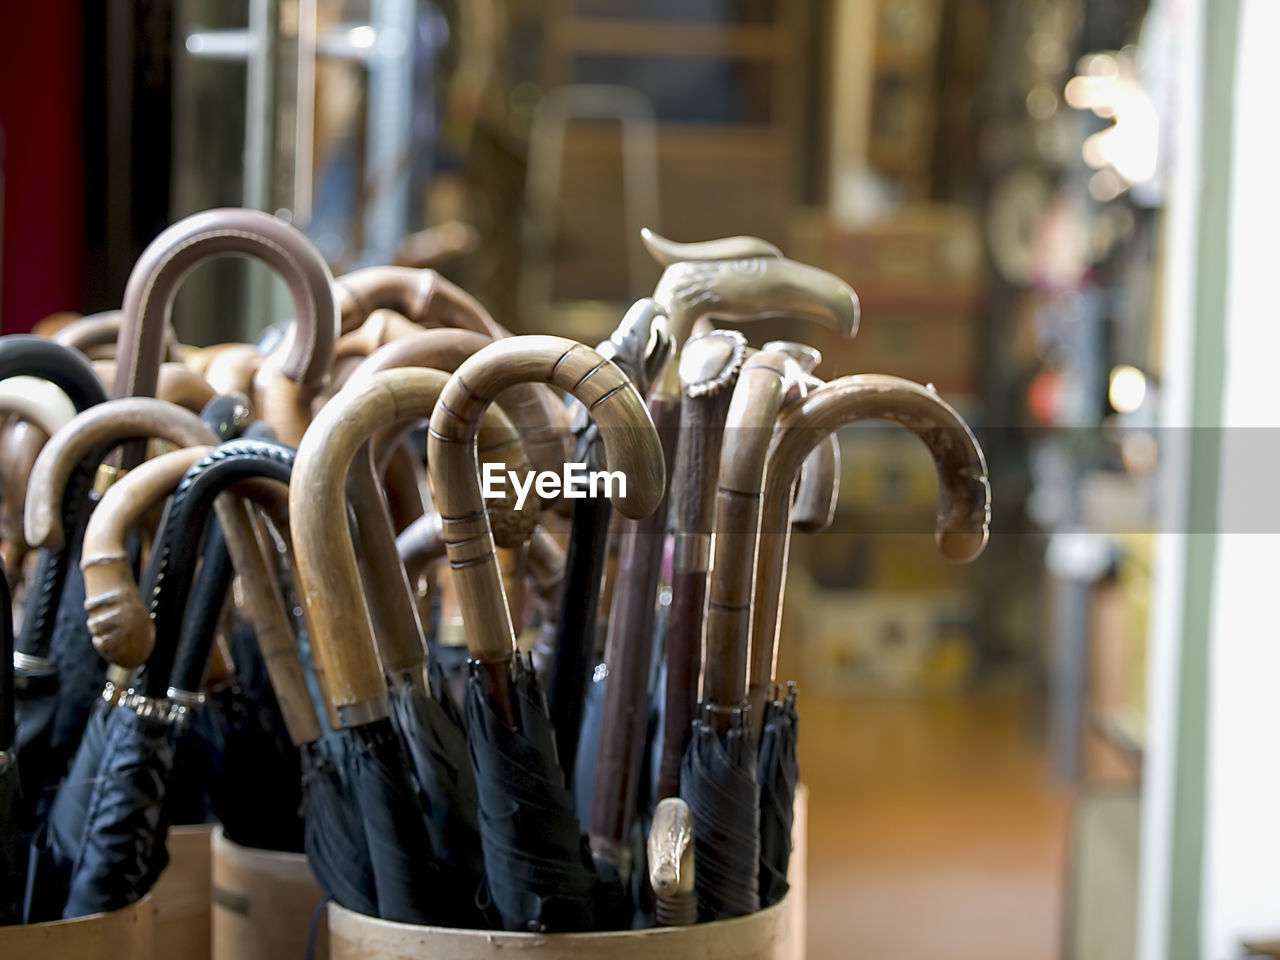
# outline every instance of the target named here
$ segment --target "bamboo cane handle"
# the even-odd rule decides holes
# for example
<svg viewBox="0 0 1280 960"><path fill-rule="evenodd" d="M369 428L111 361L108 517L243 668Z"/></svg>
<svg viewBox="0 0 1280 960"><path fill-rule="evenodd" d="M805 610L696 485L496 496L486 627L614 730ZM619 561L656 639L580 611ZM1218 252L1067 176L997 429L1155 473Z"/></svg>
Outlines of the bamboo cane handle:
<svg viewBox="0 0 1280 960"><path fill-rule="evenodd" d="M517 383L502 392L499 403L520 434L525 454L536 470L560 470L568 451L566 440L568 434L561 416L553 412L563 407L545 384ZM422 331L417 335L393 341L375 351L352 373L350 382L357 383L379 370L405 366L423 366L451 372L475 352L493 342L494 338L471 330L448 328Z"/></svg>
<svg viewBox="0 0 1280 960"><path fill-rule="evenodd" d="M939 495L935 537L943 556L955 562L968 562L979 556L987 542L990 518L990 486L983 452L963 418L929 388L900 378L883 375L855 375L836 379L815 390L799 405L783 415L778 424L778 440L769 456L760 529L751 629L750 699L753 707L762 706L774 673L788 545L788 494L798 469L810 452L836 430L858 421L880 420L898 424L914 432L930 449L938 475Z"/></svg>
<svg viewBox="0 0 1280 960"><path fill-rule="evenodd" d="M194 446L171 452L139 465L108 490L89 519L84 538L80 565L84 575L86 600L84 604L90 634L98 653L111 662L130 669L140 666L150 655L155 643L154 625L137 587L126 541L130 530L149 508L172 492L188 469L212 448L208 446Z"/></svg>
<svg viewBox="0 0 1280 960"><path fill-rule="evenodd" d="M614 505L625 517L640 518L654 511L663 496L666 478L662 451L643 399L617 367L583 344L553 336L524 336L495 341L464 362L450 379L432 415L428 441L428 462L437 506L443 519L448 556L455 578L472 657L483 662L505 662L510 659L515 638L509 618L493 548L493 539L481 494L474 445L480 416L502 390L518 382L548 382L575 395L588 409L602 430L607 467L626 476L625 495L615 485L611 492Z"/></svg>
<svg viewBox="0 0 1280 960"><path fill-rule="evenodd" d="M299 448L290 491L291 532L299 581L310 632L341 722L347 727L387 715L386 687L372 634L370 613L362 591L354 546L348 526L333 519L345 516L345 479L356 452L377 427L404 419L422 419L430 414L449 378L445 373L427 368L403 368L380 372L361 385L346 389L320 411ZM516 441L514 431L498 409L486 412L485 426Z"/></svg>
<svg viewBox="0 0 1280 960"><path fill-rule="evenodd" d="M25 511L25 527L28 542L33 546L60 550L65 543L62 515L62 499L70 474L84 458L104 445L113 445L130 439L156 437L183 447L199 444L217 444L217 436L193 413L168 402L148 397L136 397L105 402L81 413L47 442L33 466Z"/></svg>

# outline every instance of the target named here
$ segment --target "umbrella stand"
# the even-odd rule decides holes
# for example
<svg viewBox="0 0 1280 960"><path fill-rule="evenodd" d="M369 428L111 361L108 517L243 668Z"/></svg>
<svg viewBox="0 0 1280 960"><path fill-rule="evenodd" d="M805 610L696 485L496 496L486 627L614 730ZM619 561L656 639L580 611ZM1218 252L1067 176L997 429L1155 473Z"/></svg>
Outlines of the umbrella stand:
<svg viewBox="0 0 1280 960"><path fill-rule="evenodd" d="M78 960L151 960L155 954L154 940L155 905L153 896L149 895L119 910L68 920L57 920L0 927L0 954L6 957L72 957Z"/></svg>
<svg viewBox="0 0 1280 960"><path fill-rule="evenodd" d="M618 368L591 349L563 338L529 336L495 342L466 361L450 379L433 412L428 438L428 461L473 662L467 693L468 735L480 798L480 817L488 889L507 929L579 929L621 922L620 887L612 880L599 881L583 845L555 753L554 734L531 669L513 655L514 637L479 484L474 446L481 415L501 389L515 382L540 381L566 389L585 405L600 426L608 466L627 478L607 491L622 515L640 518L654 511L664 494L665 470L658 438L638 391Z"/></svg>

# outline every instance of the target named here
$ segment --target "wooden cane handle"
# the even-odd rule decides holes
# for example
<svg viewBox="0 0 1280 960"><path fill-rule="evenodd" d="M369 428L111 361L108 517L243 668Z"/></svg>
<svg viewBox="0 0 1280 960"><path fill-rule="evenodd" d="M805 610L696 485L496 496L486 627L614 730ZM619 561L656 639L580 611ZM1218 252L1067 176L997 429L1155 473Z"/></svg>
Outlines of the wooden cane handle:
<svg viewBox="0 0 1280 960"><path fill-rule="evenodd" d="M18 418L35 426L46 435L51 435L76 416L76 410L71 401L59 387L41 378L24 376L17 376L0 380L0 416L7 414L16 414Z"/></svg>
<svg viewBox="0 0 1280 960"><path fill-rule="evenodd" d="M562 416L555 413L564 408L545 384L518 382L503 392L498 401L520 434L524 452L536 470L559 470L565 461L568 435ZM452 372L470 356L493 341L494 337L471 330L447 328L421 331L418 335L392 341L371 354L352 374L349 382L357 383L379 370L405 366L422 366Z"/></svg>
<svg viewBox="0 0 1280 960"><path fill-rule="evenodd" d="M345 482L353 457L377 427L404 419L422 419L430 414L449 378L445 373L427 368L402 368L379 372L361 385L346 389L321 409L299 448L290 489L291 536L308 625L341 722L348 726L387 715L386 687L373 638L368 605L357 584L361 583L349 527L333 518L346 516ZM486 414L488 428L505 431L514 440L514 430L496 408Z"/></svg>
<svg viewBox="0 0 1280 960"><path fill-rule="evenodd" d="M335 287L341 315L341 332L347 333L361 326L376 309L391 309L418 325L458 327L484 333L493 338L505 337L506 333L473 297L432 270L389 266L375 266L354 271L337 278Z"/></svg>
<svg viewBox="0 0 1280 960"><path fill-rule="evenodd" d="M70 475L77 465L95 449L133 439L154 437L185 447L200 444L212 445L218 442L215 434L193 413L168 402L148 397L136 397L105 402L81 413L47 442L33 466L24 516L27 540L32 546L59 549L66 543L62 522L62 498Z"/></svg>
<svg viewBox="0 0 1280 960"><path fill-rule="evenodd" d="M255 377L266 357L255 347L248 344L226 344L210 349L218 351L209 358L202 375L218 393L242 393L249 396L253 396Z"/></svg>
<svg viewBox="0 0 1280 960"><path fill-rule="evenodd" d="M990 518L990 486L983 452L963 418L929 388L900 378L883 375L855 375L836 379L815 390L802 403L779 418L777 441L769 456L760 527L760 541L756 569L756 598L753 603L751 633L750 700L762 706L774 673L783 581L787 559L789 490L803 461L816 446L841 427L860 421L879 420L899 424L919 436L934 458L940 485L935 537L944 557L956 562L970 562L981 553L987 542Z"/></svg>
<svg viewBox="0 0 1280 960"><path fill-rule="evenodd" d="M198 414L211 399L219 393L197 372L184 363L166 362L159 367L154 397L172 403ZM113 360L95 360L92 365L104 383L114 382L119 365Z"/></svg>
<svg viewBox="0 0 1280 960"><path fill-rule="evenodd" d="M804 461L796 485L790 520L793 529L806 533L818 533L827 530L833 521L839 495L840 483L840 449L838 437L833 434L817 445Z"/></svg>
<svg viewBox="0 0 1280 960"><path fill-rule="evenodd" d="M150 655L155 643L154 627L136 582L126 541L130 530L148 510L172 492L188 469L212 448L208 446L194 446L168 453L140 465L124 476L108 490L89 519L83 542L81 568L84 575L86 597L84 605L90 634L97 652L111 662L130 669L140 666Z"/></svg>
<svg viewBox="0 0 1280 960"><path fill-rule="evenodd" d="M330 272L322 256L299 230L270 215L258 211L226 208L209 210L185 218L161 233L144 251L130 275L124 295L118 353L119 365L113 391L116 397L154 395L164 338L176 293L190 271L207 260L225 255L246 256L263 261L280 275L288 287L294 304L295 336L280 369L284 376L310 390L320 390L328 373L339 321Z"/></svg>
<svg viewBox="0 0 1280 960"><path fill-rule="evenodd" d="M624 474L626 485L612 484L611 500L622 515L638 519L654 511L663 496L666 480L663 453L643 399L620 370L589 347L563 338L548 336L523 336L496 341L464 362L450 379L432 415L428 441L428 464L437 506L443 519L448 556L453 570L472 656L483 662L506 662L513 652L514 634L510 619L503 615L506 605L478 475L474 442L481 416L501 390L520 382L548 382L571 393L585 405L601 429L607 468Z"/></svg>

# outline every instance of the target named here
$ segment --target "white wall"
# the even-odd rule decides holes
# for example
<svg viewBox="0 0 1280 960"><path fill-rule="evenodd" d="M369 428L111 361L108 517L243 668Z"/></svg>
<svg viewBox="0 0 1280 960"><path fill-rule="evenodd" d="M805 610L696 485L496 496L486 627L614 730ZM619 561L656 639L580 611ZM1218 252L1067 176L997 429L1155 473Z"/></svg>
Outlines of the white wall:
<svg viewBox="0 0 1280 960"><path fill-rule="evenodd" d="M1207 790L1201 921L1202 955L1208 960L1238 956L1241 935L1280 935L1280 694L1280 535L1274 509L1264 499L1280 488L1280 406L1276 389L1280 371L1280 313L1276 279L1280 264L1280 110L1276 100L1276 38L1280 36L1280 4L1273 0L1242 0L1237 67L1227 324L1227 369L1224 405L1227 426L1221 475L1223 536L1219 537L1210 654Z"/></svg>

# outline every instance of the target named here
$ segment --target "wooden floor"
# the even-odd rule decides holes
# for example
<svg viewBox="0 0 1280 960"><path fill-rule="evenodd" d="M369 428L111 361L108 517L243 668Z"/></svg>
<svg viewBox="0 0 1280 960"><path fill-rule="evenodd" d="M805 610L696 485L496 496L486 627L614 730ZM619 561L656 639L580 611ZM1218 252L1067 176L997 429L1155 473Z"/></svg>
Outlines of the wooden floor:
<svg viewBox="0 0 1280 960"><path fill-rule="evenodd" d="M825 702L808 697L801 698L801 771L811 790L808 845L808 956L814 960L966 960L1047 960L1059 954L1061 895L1069 796L1049 788L1044 755L1030 744L1018 697L989 694L943 699Z"/></svg>

